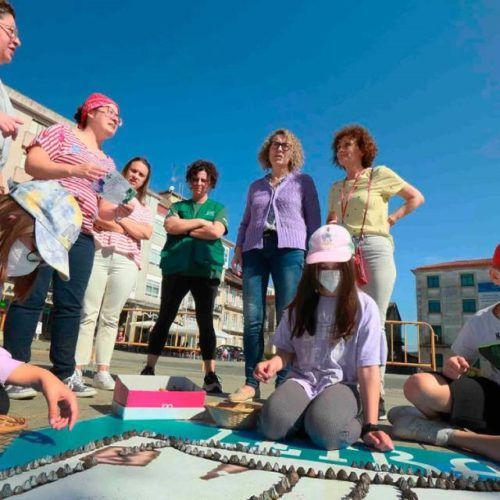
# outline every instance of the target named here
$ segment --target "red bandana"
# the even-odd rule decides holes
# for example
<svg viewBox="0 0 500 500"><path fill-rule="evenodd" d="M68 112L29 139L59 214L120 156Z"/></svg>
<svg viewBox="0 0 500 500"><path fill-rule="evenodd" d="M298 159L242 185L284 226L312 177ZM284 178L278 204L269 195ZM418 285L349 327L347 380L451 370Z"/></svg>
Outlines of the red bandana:
<svg viewBox="0 0 500 500"><path fill-rule="evenodd" d="M100 107L105 106L114 105L119 110L117 103L110 98L100 93L93 93L88 97L84 103L81 108L81 117L77 127L84 128L86 121L88 113L93 110Z"/></svg>

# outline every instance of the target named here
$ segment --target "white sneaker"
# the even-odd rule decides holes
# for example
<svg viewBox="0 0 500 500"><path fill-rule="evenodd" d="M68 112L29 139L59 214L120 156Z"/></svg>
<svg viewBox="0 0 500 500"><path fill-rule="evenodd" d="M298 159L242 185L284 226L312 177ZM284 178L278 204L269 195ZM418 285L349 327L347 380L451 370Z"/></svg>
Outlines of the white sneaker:
<svg viewBox="0 0 500 500"><path fill-rule="evenodd" d="M14 400L18 400L31 399L37 395L37 391L30 387L19 386L18 385L9 384L5 386L5 390L9 398Z"/></svg>
<svg viewBox="0 0 500 500"><path fill-rule="evenodd" d="M413 415L406 416L402 416L396 420L392 427L392 435L400 439L422 442L439 446L446 446L455 430L446 423L441 421L431 420Z"/></svg>
<svg viewBox="0 0 500 500"><path fill-rule="evenodd" d="M413 416L421 418L426 418L426 416L415 407L406 405L407 406L398 406L391 408L387 414L387 418L391 424L395 424L398 419L404 417L409 416Z"/></svg>
<svg viewBox="0 0 500 500"><path fill-rule="evenodd" d="M81 370L75 369L74 373L62 381L74 392L77 397L91 397L97 394L96 390L88 386L86 386L83 380Z"/></svg>
<svg viewBox="0 0 500 500"><path fill-rule="evenodd" d="M115 387L115 382L111 375L109 371L99 371L94 375L93 382L93 387L103 390L113 391Z"/></svg>

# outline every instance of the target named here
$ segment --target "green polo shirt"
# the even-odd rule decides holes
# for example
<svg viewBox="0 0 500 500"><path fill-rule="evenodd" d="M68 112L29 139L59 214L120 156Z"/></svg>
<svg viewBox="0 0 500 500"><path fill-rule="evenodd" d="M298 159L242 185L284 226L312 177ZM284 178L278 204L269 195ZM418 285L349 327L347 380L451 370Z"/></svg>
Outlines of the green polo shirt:
<svg viewBox="0 0 500 500"><path fill-rule="evenodd" d="M186 276L196 276L220 279L224 262L224 249L221 239L213 240L204 240L186 235L176 235L168 234L166 243L161 254L160 266L164 275L178 274ZM199 204L190 199L174 203L170 208L167 217L174 215L184 219L201 218L212 222L219 221L226 227L225 235L227 232L228 223L226 210L223 205L209 198L203 203Z"/></svg>

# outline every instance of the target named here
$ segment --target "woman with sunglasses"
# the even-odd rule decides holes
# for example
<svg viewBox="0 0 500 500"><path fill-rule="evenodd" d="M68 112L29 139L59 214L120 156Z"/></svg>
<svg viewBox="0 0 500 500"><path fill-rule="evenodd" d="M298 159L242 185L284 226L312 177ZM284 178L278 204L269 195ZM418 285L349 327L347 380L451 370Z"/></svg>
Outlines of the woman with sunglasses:
<svg viewBox="0 0 500 500"><path fill-rule="evenodd" d="M141 267L141 241L150 239L152 232L152 214L145 202L152 167L145 158L135 157L126 164L122 172L123 176L137 192L136 198L127 206L113 204L101 198L99 215L94 225L95 229L94 236L96 243L96 250L92 272L85 295L76 349L76 375L79 379L79 384L83 385L82 368L90 363L95 335L95 356L98 370L93 379L93 387L104 390L114 390L115 383L110 373L110 364L117 335L119 318L123 308L135 284L138 273Z"/></svg>
<svg viewBox="0 0 500 500"><path fill-rule="evenodd" d="M19 125L23 124L22 120L14 116L14 110L6 91L0 79L0 194L5 192L4 180L2 171L8 158L11 143L17 136ZM21 44L15 20L15 12L12 6L6 1L1 0L0 3L0 64L9 64L12 60L14 54L16 50Z"/></svg>
<svg viewBox="0 0 500 500"><path fill-rule="evenodd" d="M276 317L278 322L283 310L294 297L302 272L306 247L309 236L320 226L320 210L317 192L312 177L299 172L305 160L301 144L293 133L285 129L278 129L271 133L263 143L258 156L259 162L268 173L262 178L252 183L248 192L246 206L239 230L232 265L234 271L243 275L245 384L228 397L233 402L244 402L259 397L259 382L254 376L254 369L262 359L264 352L264 329L266 294L270 275L275 288ZM277 384L284 378L286 371L282 370L278 373Z"/></svg>
<svg viewBox="0 0 500 500"><path fill-rule="evenodd" d="M38 321L42 313L50 283L52 282L53 300L50 357L53 373L80 397L92 396L97 391L84 385L75 372L75 352L84 295L92 269L95 251L93 224L98 212L98 198L92 183L116 167L113 160L102 151L103 143L114 136L121 122L118 105L107 96L96 93L89 96L75 115L78 128L57 124L42 131L28 147L25 168L27 173L40 180L55 179L76 198L83 216L81 232L69 253L69 266L72 280L64 281L49 267L41 267L32 291L25 302L14 301L9 308L4 328L4 346L14 358L28 363L31 355L31 345ZM32 397L36 394L33 390L14 385L7 391L12 399L24 399Z"/></svg>

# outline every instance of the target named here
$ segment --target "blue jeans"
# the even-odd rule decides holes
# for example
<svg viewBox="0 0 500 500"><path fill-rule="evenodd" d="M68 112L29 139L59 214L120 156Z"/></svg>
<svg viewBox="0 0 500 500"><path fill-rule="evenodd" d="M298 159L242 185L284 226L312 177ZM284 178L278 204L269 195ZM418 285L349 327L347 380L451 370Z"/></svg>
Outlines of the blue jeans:
<svg viewBox="0 0 500 500"><path fill-rule="evenodd" d="M263 249L254 249L243 253L243 285L244 339L245 368L246 384L253 387L258 387L259 383L253 376L253 372L257 364L262 360L264 351L264 329L266 306L266 295L269 279L271 275L275 289L275 296L276 318L278 323L284 310L293 299L302 274L305 253L302 249L278 248L276 233L264 234ZM278 373L276 382L277 386L285 377L288 370L283 370Z"/></svg>
<svg viewBox="0 0 500 500"><path fill-rule="evenodd" d="M26 301L22 303L14 301L9 308L5 324L4 337L4 348L10 352L13 358L29 363L31 356L31 346L37 325L43 309L51 281L53 285L53 301L50 358L53 365L53 373L61 379L71 376L75 367L75 352L79 329L84 294L91 274L95 250L94 237L81 233L69 253L70 281L63 281L58 274L49 266L40 267L34 287Z"/></svg>

